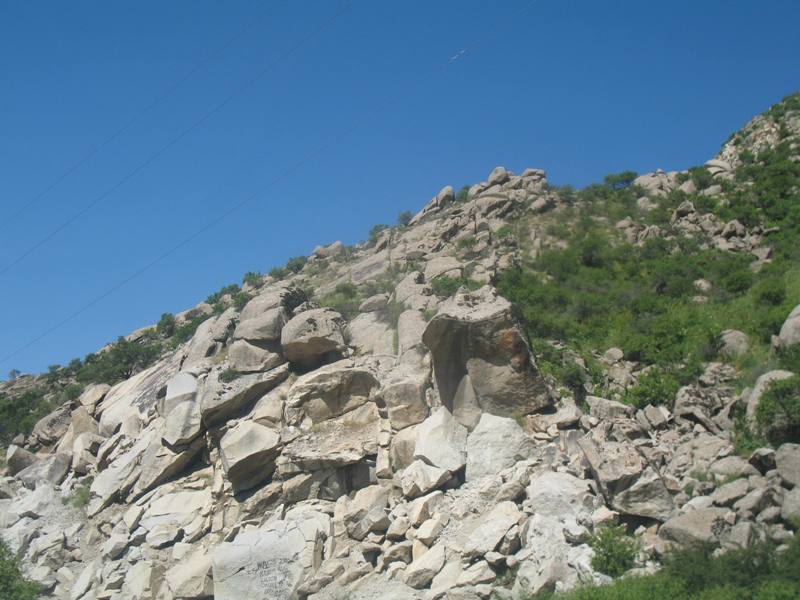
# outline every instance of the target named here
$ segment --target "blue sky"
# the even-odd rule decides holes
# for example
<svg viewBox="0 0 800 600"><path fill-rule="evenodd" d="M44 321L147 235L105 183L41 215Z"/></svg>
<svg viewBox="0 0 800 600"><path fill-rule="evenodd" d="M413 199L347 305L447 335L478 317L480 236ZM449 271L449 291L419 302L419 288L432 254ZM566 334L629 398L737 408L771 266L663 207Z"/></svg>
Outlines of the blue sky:
<svg viewBox="0 0 800 600"><path fill-rule="evenodd" d="M373 223L393 223L399 211L418 209L445 184L457 186L484 179L493 166L546 168L551 182L581 186L619 170L681 169L711 158L728 135L779 98L800 88L800 4L795 1L607 2L574 1L280 2L185 0L173 2L2 2L0 14L0 271L0 360L88 304L255 191L255 199L78 316L0 364L0 378L13 367L30 373L93 351L115 337L190 306L249 270L266 270L321 243L362 240ZM7 220L133 117L137 121L14 219ZM130 173L229 97L226 103L134 175ZM102 200L31 252L33 246L113 188ZM152 110L141 111L171 90Z"/></svg>

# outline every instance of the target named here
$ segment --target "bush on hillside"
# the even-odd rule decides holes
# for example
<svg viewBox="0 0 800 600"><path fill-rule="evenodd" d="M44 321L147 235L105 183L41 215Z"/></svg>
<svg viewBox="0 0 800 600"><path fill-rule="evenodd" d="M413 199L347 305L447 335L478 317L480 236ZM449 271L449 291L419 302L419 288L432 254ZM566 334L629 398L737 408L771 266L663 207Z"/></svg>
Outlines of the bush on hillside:
<svg viewBox="0 0 800 600"><path fill-rule="evenodd" d="M767 543L756 544L748 548L729 550L722 554L716 554L713 547L706 546L677 550L668 556L661 571L655 574L623 577L608 585L585 586L562 594L544 593L536 598L548 597L561 600L795 600L800 597L800 540L796 535L783 552L778 552L774 545Z"/></svg>
<svg viewBox="0 0 800 600"><path fill-rule="evenodd" d="M129 378L135 373L152 365L162 353L162 345L150 336L145 336L136 341L129 341L121 336L106 351L88 355L83 366L77 374L78 380L85 383L104 383L113 384ZM183 326L176 328L173 340L177 337Z"/></svg>
<svg viewBox="0 0 800 600"><path fill-rule="evenodd" d="M777 444L785 442L800 442L800 374L789 378L772 382L762 395L756 410L756 420L762 432L768 435L772 443Z"/></svg>
<svg viewBox="0 0 800 600"><path fill-rule="evenodd" d="M588 542L596 554L592 559L592 566L595 570L613 577L618 577L636 566L640 546L637 539L627 535L623 525L610 525L599 526Z"/></svg>
<svg viewBox="0 0 800 600"><path fill-rule="evenodd" d="M431 287L434 293L441 298L447 298L453 295L463 286L467 287L470 290L476 290L481 287L481 283L463 276L457 277L442 275L431 280Z"/></svg>
<svg viewBox="0 0 800 600"><path fill-rule="evenodd" d="M353 284L348 282L344 282L337 285L332 293L328 294L320 299L320 306L329 307L337 311L349 320L357 315L361 299L358 288Z"/></svg>
<svg viewBox="0 0 800 600"><path fill-rule="evenodd" d="M39 585L25 579L20 571L20 565L18 560L4 543L0 542L0 600L36 600L40 595L41 589Z"/></svg>
<svg viewBox="0 0 800 600"><path fill-rule="evenodd" d="M156 326L156 331L165 337L169 337L174 334L176 323L176 319L172 313L163 313Z"/></svg>

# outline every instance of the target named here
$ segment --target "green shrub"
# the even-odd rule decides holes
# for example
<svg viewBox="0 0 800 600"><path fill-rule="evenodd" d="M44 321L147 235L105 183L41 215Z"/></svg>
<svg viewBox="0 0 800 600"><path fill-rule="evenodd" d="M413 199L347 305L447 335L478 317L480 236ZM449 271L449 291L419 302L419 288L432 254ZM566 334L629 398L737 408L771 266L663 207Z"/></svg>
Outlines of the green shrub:
<svg viewBox="0 0 800 600"><path fill-rule="evenodd" d="M604 185L614 190L620 190L629 187L637 177L637 173L633 171L625 171L620 173L607 175L604 178Z"/></svg>
<svg viewBox="0 0 800 600"><path fill-rule="evenodd" d="M413 213L409 211L403 211L398 214L397 221L398 226L407 226L413 217Z"/></svg>
<svg viewBox="0 0 800 600"><path fill-rule="evenodd" d="M623 398L624 402L640 409L649 404L654 405L664 405L672 408L677 393L680 387L680 383L675 375L663 369L652 368L639 377L637 384L626 391Z"/></svg>
<svg viewBox="0 0 800 600"><path fill-rule="evenodd" d="M351 319L357 315L361 299L358 288L353 284L348 282L344 282L337 285L332 293L328 294L320 299L320 305L334 309L348 319Z"/></svg>
<svg viewBox="0 0 800 600"><path fill-rule="evenodd" d="M506 224L498 228L495 233L495 237L502 240L508 237L513 237L513 231L511 226Z"/></svg>
<svg viewBox="0 0 800 600"><path fill-rule="evenodd" d="M243 277L243 284L248 284L256 288L261 282L261 274L257 272L248 271Z"/></svg>
<svg viewBox="0 0 800 600"><path fill-rule="evenodd" d="M273 267L268 273L269 276L277 280L280 280L284 278L288 275L288 270L282 267Z"/></svg>
<svg viewBox="0 0 800 600"><path fill-rule="evenodd" d="M703 546L677 550L667 557L661 571L655 574L623 577L608 585L587 586L550 597L562 600L794 600L800 597L800 542L796 535L783 552L777 552L775 546L768 543L756 544L748 548L729 550L722 554L715 554L712 546Z"/></svg>
<svg viewBox="0 0 800 600"><path fill-rule="evenodd" d="M174 348L181 344L190 340L200 325L209 318L212 316L201 313L187 320L183 323L175 328L175 331L171 339L172 347ZM240 292L236 291L233 295L234 301Z"/></svg>
<svg viewBox="0 0 800 600"><path fill-rule="evenodd" d="M175 330L176 322L174 315L171 313L163 313L157 324L156 329L157 332L165 337L169 337L173 335Z"/></svg>
<svg viewBox="0 0 800 600"><path fill-rule="evenodd" d="M286 264L285 268L288 272L295 273L300 272L305 265L308 259L306 256L297 256L289 259Z"/></svg>
<svg viewBox="0 0 800 600"><path fill-rule="evenodd" d="M455 199L457 203L461 203L466 202L469 198L469 190L471 186L467 185L463 185L460 189L456 195L456 199Z"/></svg>
<svg viewBox="0 0 800 600"><path fill-rule="evenodd" d="M232 296L232 302L237 311L241 311L248 302L252 299L252 295L242 291L240 291Z"/></svg>
<svg viewBox="0 0 800 600"><path fill-rule="evenodd" d="M216 304L221 301L224 296L228 295L232 295L239 291L239 286L236 284L231 284L221 288L220 290L208 296L206 300L207 304Z"/></svg>
<svg viewBox="0 0 800 600"><path fill-rule="evenodd" d="M4 544L0 541L0 600L35 600L39 597L41 590L39 585L25 579L20 571L19 561Z"/></svg>
<svg viewBox="0 0 800 600"><path fill-rule="evenodd" d="M457 292L460 287L465 286L471 290L475 290L481 287L480 282L464 277L454 277L445 275L441 275L431 281L431 288L436 295L442 298L448 298Z"/></svg>
<svg viewBox="0 0 800 600"><path fill-rule="evenodd" d="M376 243L382 232L388 229L388 225L382 224L377 224L372 226L369 232L369 243L373 245Z"/></svg>
<svg viewBox="0 0 800 600"><path fill-rule="evenodd" d="M88 481L81 485L74 488L67 502L77 508L82 508L88 505L90 498L90 488L92 480L91 477Z"/></svg>
<svg viewBox="0 0 800 600"><path fill-rule="evenodd" d="M106 351L88 355L85 360L83 366L77 374L77 379L82 382L104 383L113 384L129 378L135 373L152 365L160 357L162 350L161 343L146 336L136 341L129 341L120 336ZM172 339L177 337L182 327L177 327Z"/></svg>
<svg viewBox="0 0 800 600"><path fill-rule="evenodd" d="M761 430L770 437L770 441L776 444L789 441L793 442L800 441L800 374L781 380L773 381L763 393L756 410L756 420Z"/></svg>
<svg viewBox="0 0 800 600"><path fill-rule="evenodd" d="M241 376L241 373L231 368L227 368L221 372L218 378L221 382L225 383L229 383Z"/></svg>
<svg viewBox="0 0 800 600"><path fill-rule="evenodd" d="M589 544L595 552L592 562L592 567L596 570L612 577L618 577L637 565L637 555L641 547L637 540L627 535L624 527L620 525L605 525L598 528L590 539Z"/></svg>

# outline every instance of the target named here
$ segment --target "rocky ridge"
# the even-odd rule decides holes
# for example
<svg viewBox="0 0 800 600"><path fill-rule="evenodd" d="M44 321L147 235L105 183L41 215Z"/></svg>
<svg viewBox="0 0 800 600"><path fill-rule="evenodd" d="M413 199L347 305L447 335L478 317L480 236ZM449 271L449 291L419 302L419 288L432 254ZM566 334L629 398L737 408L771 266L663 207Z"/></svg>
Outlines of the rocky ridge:
<svg viewBox="0 0 800 600"><path fill-rule="evenodd" d="M611 347L600 358L606 380L580 400L541 371L516 309L493 288L499 273L559 242L543 224L567 202L537 168L516 175L499 166L462 196L446 186L404 227L383 230L373 241L347 250L340 242L316 248L301 271L283 278L265 277L246 287L253 299L204 320L191 339L115 386L94 384L38 422L29 436L18 436L6 453L6 476L0 483L0 536L23 559L25 573L55 599L363 599L512 598L609 579L592 567L591 533L607 522L623 521L641 542L643 570L652 570L672 546L706 541L728 549L765 538L787 542L800 515L800 445L789 443L739 456L732 441L733 409L743 405L753 415L768 382L793 375L779 370L764 373L750 390L735 392L731 365L711 361L693 384L680 388L672 408L648 405L638 410L613 398L640 378L642 367ZM695 236L714 249L751 256L754 270L771 260L766 230L721 220L688 202L674 210L669 231L630 220L615 225L631 244L656 237ZM656 171L636 178L640 206L656 208L664 195L681 186L679 174ZM705 168L716 183L704 191L713 196L736 168L738 152L730 142ZM355 286L363 296L353 315L320 304L344 286ZM776 345L791 346L800 342L797 307L776 334ZM761 144L773 144L771 128L757 119L745 130ZM523 223L526 239L505 235L510 223ZM28 377L2 385L7 394L31 384ZM732 331L725 338L732 354L744 342ZM443 281L461 284L453 294L437 293Z"/></svg>

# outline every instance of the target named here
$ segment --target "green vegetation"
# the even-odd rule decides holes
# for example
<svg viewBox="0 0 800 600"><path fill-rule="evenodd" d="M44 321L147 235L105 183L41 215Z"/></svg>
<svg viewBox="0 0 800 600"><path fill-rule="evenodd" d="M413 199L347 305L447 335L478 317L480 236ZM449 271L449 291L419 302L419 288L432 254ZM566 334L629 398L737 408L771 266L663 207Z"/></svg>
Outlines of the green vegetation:
<svg viewBox="0 0 800 600"><path fill-rule="evenodd" d="M358 308L361 302L361 297L358 289L353 283L345 282L337 285L332 293L328 294L320 299L320 305L331 308L342 314L346 319L351 319L358 314Z"/></svg>
<svg viewBox="0 0 800 600"><path fill-rule="evenodd" d="M460 287L465 286L470 290L476 290L483 285L479 282L464 276L458 277L454 277L446 275L440 275L431 281L431 288L436 295L442 298L448 298L457 292Z"/></svg>
<svg viewBox="0 0 800 600"><path fill-rule="evenodd" d="M469 193L470 185L463 185L457 193L455 199L457 203L461 203L466 202L469 198Z"/></svg>
<svg viewBox="0 0 800 600"><path fill-rule="evenodd" d="M157 324L156 329L157 333L166 337L170 337L174 334L176 325L176 319L172 313L163 313Z"/></svg>
<svg viewBox="0 0 800 600"><path fill-rule="evenodd" d="M0 541L0 600L36 600L40 594L40 586L25 579L20 571L19 561L7 547Z"/></svg>
<svg viewBox="0 0 800 600"><path fill-rule="evenodd" d="M229 383L241 376L241 373L231 368L228 368L221 372L218 379L224 383Z"/></svg>
<svg viewBox="0 0 800 600"><path fill-rule="evenodd" d="M262 277L260 273L256 272L248 271L243 277L243 284L248 284L254 287L260 286L261 281L261 277Z"/></svg>
<svg viewBox="0 0 800 600"><path fill-rule="evenodd" d="M92 478L89 478L86 482L81 485L74 488L69 498L64 500L64 503L68 503L77 508L82 508L88 505L90 498L90 487L92 482Z"/></svg>
<svg viewBox="0 0 800 600"><path fill-rule="evenodd" d="M588 543L595 552L592 562L592 566L595 570L613 577L618 577L636 566L637 555L641 549L637 539L627 535L624 526L612 524L598 527Z"/></svg>
<svg viewBox="0 0 800 600"><path fill-rule="evenodd" d="M231 284L226 286L225 286L218 291L208 296L206 300L207 303L213 305L220 303L223 297L237 293L239 290L239 286L236 284Z"/></svg>
<svg viewBox="0 0 800 600"><path fill-rule="evenodd" d="M130 341L121 336L104 351L93 354L87 355L84 364L77 374L78 381L85 383L104 383L113 384L131 377L135 373L152 365L162 352L162 345L152 333L147 333L138 340ZM177 327L175 337L181 328Z"/></svg>
<svg viewBox="0 0 800 600"><path fill-rule="evenodd" d="M382 232L390 228L384 224L376 224L370 229L369 234L369 242L372 246L376 243Z"/></svg>
<svg viewBox="0 0 800 600"><path fill-rule="evenodd" d="M552 247L518 268L504 272L497 285L501 293L520 308L532 339L559 340L583 358L615 346L624 350L625 358L655 367L623 399L635 405L671 403L678 388L698 376L701 363L717 358L720 333L727 328L744 331L750 339L750 351L733 362L742 374L741 387L752 384L756 377L770 368L800 368L800 352L773 352L770 341L800 296L800 231L800 163L791 160L791 142L785 141L737 170L735 184L722 181L723 196L709 197L675 191L660 199L658 209L643 213L635 203L640 191L631 185L635 173L606 176L604 182L576 191L566 187L557 189L567 206L552 215L544 231L565 242L563 247ZM715 250L701 233L690 239L679 231L667 238L655 237L638 246L624 240L612 224L627 217L657 225L670 234L670 218L677 205L689 198L699 210L713 212L723 222L736 218L748 226L776 227L765 240L773 249L772 261L755 273L750 267L752 255ZM690 169L688 176L700 190L713 182L707 168ZM710 284L710 291L701 291L694 282L702 279Z"/></svg>
<svg viewBox="0 0 800 600"><path fill-rule="evenodd" d="M398 226L407 226L413 217L413 213L409 211L403 211L398 214L397 221Z"/></svg>
<svg viewBox="0 0 800 600"><path fill-rule="evenodd" d="M772 382L762 396L756 411L756 420L762 433L768 437L773 444L778 444L789 441L794 442L800 441L800 375L796 375L786 379Z"/></svg>
<svg viewBox="0 0 800 600"><path fill-rule="evenodd" d="M800 539L796 535L783 552L779 552L774 545L767 543L756 544L748 548L730 550L720 555L714 555L714 548L704 546L676 551L666 559L662 570L656 574L624 577L616 580L610 585L584 587L562 594L543 593L536 598L550 598L562 600L794 600L800 597Z"/></svg>

